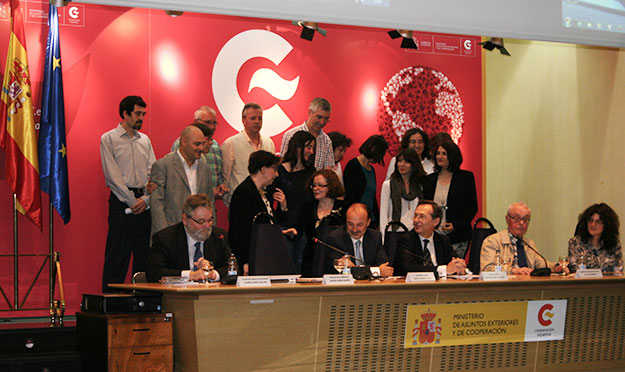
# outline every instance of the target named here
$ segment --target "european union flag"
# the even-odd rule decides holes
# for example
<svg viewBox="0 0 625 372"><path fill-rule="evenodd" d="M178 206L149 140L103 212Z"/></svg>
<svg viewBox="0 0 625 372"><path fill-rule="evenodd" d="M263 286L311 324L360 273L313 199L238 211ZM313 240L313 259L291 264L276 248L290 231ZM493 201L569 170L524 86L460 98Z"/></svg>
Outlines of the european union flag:
<svg viewBox="0 0 625 372"><path fill-rule="evenodd" d="M49 31L47 41L43 85L42 114L40 127L38 148L39 152L39 167L41 186L41 190L49 194L50 201L62 218L66 225L69 221L71 215L70 211L67 156L63 91L57 8L50 4L49 9Z"/></svg>

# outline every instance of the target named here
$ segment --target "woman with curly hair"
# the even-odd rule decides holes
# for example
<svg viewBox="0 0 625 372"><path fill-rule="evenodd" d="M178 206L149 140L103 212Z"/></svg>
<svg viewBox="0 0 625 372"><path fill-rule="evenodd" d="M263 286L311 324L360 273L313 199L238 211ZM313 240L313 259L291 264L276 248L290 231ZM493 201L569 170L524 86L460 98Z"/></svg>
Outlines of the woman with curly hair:
<svg viewBox="0 0 625 372"><path fill-rule="evenodd" d="M619 220L618 216L612 208L604 203L601 203L592 205L579 215L578 222L575 231L575 236L569 240L568 246L569 258L569 268L574 272L580 265L584 264L587 269L594 269L599 268L603 272L623 272L623 264L622 251L619 239Z"/></svg>

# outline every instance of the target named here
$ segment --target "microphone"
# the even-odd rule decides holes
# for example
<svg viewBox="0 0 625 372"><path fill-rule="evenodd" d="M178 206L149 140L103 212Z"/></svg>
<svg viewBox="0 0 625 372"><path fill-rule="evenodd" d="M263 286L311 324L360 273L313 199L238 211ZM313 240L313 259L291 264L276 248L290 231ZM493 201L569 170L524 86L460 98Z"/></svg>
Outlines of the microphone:
<svg viewBox="0 0 625 372"><path fill-rule="evenodd" d="M544 261L545 267L543 268L536 268L529 274L532 276L547 276L551 275L551 270L548 266L548 265L547 261L542 254L541 254L533 247L526 241L523 238L523 243L534 252Z"/></svg>
<svg viewBox="0 0 625 372"><path fill-rule="evenodd" d="M424 268L429 268L424 270L419 270L422 272L433 272L436 280L438 280L439 276L438 271L436 266L429 266L425 265L425 257L414 252L404 247L402 247L403 251L413 256L419 258L424 264L420 266Z"/></svg>
<svg viewBox="0 0 625 372"><path fill-rule="evenodd" d="M368 265L362 260L352 255L348 254L344 251L329 244L315 237L313 240L315 243L319 243L335 251L340 253L345 256L347 256L355 261L359 261L363 264L360 266L351 266L350 270L353 277L358 280L367 280L371 279L372 275L371 271Z"/></svg>
<svg viewBox="0 0 625 372"><path fill-rule="evenodd" d="M223 244L227 247L226 248L232 252L228 243L223 234L220 234L219 239L222 240Z"/></svg>
<svg viewBox="0 0 625 372"><path fill-rule="evenodd" d="M329 244L315 237L314 239L313 237L313 242L322 244L323 245L345 256L347 256L355 260L355 261L359 261L364 265L366 266L366 263L362 260L354 256L349 254L344 251Z"/></svg>

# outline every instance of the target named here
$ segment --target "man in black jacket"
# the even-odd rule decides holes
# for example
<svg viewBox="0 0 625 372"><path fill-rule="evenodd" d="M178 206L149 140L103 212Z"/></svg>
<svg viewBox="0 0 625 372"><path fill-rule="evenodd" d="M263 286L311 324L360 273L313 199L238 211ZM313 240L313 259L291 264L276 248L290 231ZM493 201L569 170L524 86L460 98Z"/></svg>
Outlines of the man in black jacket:
<svg viewBox="0 0 625 372"><path fill-rule="evenodd" d="M395 263L397 275L404 275L408 272L431 271L433 267L439 267L439 272L443 271L447 274L457 273L462 275L465 271L466 265L464 260L457 257L452 248L448 237L434 231L440 223L442 215L442 210L434 201L421 200L415 210L413 221L414 229L400 239L398 243Z"/></svg>
<svg viewBox="0 0 625 372"><path fill-rule="evenodd" d="M217 281L227 273L227 261L231 253L228 245L226 232L220 228L211 226L214 222L213 209L209 197L205 194L190 195L184 203L182 211L182 221L157 232L152 239L152 246L147 258L146 271L147 279L152 282L156 282L163 276L183 276L195 281L207 280Z"/></svg>

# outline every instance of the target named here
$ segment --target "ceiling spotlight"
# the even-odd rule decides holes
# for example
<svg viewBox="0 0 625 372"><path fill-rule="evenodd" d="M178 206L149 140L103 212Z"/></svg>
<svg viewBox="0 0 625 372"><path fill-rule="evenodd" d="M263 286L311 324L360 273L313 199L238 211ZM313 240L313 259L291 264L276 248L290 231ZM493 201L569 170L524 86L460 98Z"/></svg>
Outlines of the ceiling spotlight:
<svg viewBox="0 0 625 372"><path fill-rule="evenodd" d="M181 16L183 13L183 11L171 10L164 10L165 13L170 16L175 18Z"/></svg>
<svg viewBox="0 0 625 372"><path fill-rule="evenodd" d="M71 0L63 1L65 0L49 0L49 4L58 8L59 7L63 7L67 5Z"/></svg>
<svg viewBox="0 0 625 372"><path fill-rule="evenodd" d="M413 49L418 50L418 47L416 43L413 38L413 30L392 30L387 32L392 39L402 37L401 48L408 49Z"/></svg>
<svg viewBox="0 0 625 372"><path fill-rule="evenodd" d="M319 32L322 36L326 37L327 31L319 27L318 23L314 22L292 21L292 24L298 26L302 27L302 31L300 37L305 40L312 41L315 31Z"/></svg>
<svg viewBox="0 0 625 372"><path fill-rule="evenodd" d="M504 43L503 38L491 38L488 40L477 44L482 45L482 48L491 51L496 48L500 51L500 53L504 55L511 56L504 46Z"/></svg>

